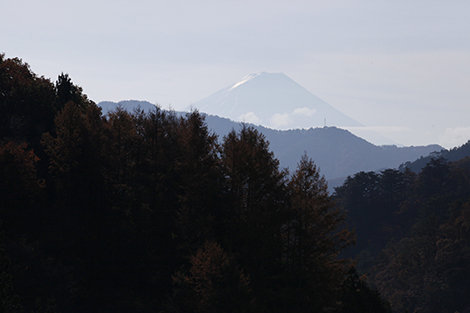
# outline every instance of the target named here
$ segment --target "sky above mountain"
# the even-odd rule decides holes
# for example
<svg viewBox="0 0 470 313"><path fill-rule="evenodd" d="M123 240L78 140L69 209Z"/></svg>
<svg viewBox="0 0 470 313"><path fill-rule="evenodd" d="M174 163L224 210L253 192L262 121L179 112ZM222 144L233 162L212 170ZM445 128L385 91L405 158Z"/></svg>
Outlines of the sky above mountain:
<svg viewBox="0 0 470 313"><path fill-rule="evenodd" d="M248 74L262 72L284 73L306 89L346 115L398 143L406 145L440 144L448 148L465 143L470 137L470 21L470 2L464 1L264 1L216 1L84 0L57 1L7 0L2 6L0 49L8 57L19 57L30 64L33 71L55 80L61 72L66 72L95 102L132 99L145 100L179 110L188 109L192 104L237 81Z"/></svg>

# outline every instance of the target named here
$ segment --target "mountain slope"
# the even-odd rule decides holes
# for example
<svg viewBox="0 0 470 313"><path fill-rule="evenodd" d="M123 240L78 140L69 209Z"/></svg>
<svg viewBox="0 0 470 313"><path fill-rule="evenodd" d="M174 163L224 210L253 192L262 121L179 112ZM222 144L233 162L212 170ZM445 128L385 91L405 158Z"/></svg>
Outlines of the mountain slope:
<svg viewBox="0 0 470 313"><path fill-rule="evenodd" d="M400 165L400 168L403 169L407 167L413 171L413 172L418 173L430 162L432 158L436 159L439 158L443 158L451 162L455 162L463 159L470 156L470 140L466 143L459 147L455 147L450 150L443 149L441 150L437 150L433 153L427 156L424 156L411 162L407 162Z"/></svg>
<svg viewBox="0 0 470 313"><path fill-rule="evenodd" d="M205 113L229 118L235 121L242 121L277 129L288 129L317 127L326 125L343 126L362 126L361 124L342 113L308 91L283 73L263 73L247 75L239 82L225 88L193 104L194 107Z"/></svg>
<svg viewBox="0 0 470 313"><path fill-rule="evenodd" d="M358 137L346 130L334 127L328 127L280 131L258 126L253 126L259 131L265 135L270 144L271 149L283 167L287 167L291 170L295 170L297 163L304 152L315 161L327 179L331 179L351 175L360 171L373 171L386 168L396 168L407 160L415 160L422 156L426 156L443 148L438 145L418 146L417 147L377 146L363 139ZM208 126L221 137L232 129L238 130L241 125L226 119L222 119L216 116L207 115L206 119Z"/></svg>

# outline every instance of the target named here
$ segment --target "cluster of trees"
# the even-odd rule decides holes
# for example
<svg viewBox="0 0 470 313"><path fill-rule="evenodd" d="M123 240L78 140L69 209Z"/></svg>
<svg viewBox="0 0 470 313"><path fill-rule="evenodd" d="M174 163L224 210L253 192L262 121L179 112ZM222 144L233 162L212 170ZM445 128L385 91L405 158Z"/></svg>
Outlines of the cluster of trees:
<svg viewBox="0 0 470 313"><path fill-rule="evenodd" d="M361 172L347 179L343 185L336 189L335 197L347 211L349 225L356 228L358 246L346 252L350 255L358 255L358 271L368 273L369 280L391 304L395 312L470 312L470 252L470 159L468 156L454 162L450 162L443 158L431 158L418 175L404 166L401 171L388 169L379 173L369 172ZM470 147L469 142L452 152L461 153Z"/></svg>
<svg viewBox="0 0 470 313"><path fill-rule="evenodd" d="M192 112L183 117L157 108L152 112L136 111L132 113L119 109L103 117L100 110L65 73L54 83L33 73L25 62L0 55L0 216L4 234L0 251L0 312L56 312L131 312L389 312L390 308L377 291L370 288L345 258L338 255L354 241L354 236L344 225L344 216L328 193L326 183L312 160L303 155L295 172L291 174L280 168L263 135L248 126L231 132L221 141L209 131L198 112Z"/></svg>
<svg viewBox="0 0 470 313"><path fill-rule="evenodd" d="M459 147L455 147L449 150L443 149L439 151L435 151L424 157L421 157L412 162L410 161L404 163L399 166L399 169L403 171L407 168L418 174L432 159L436 159L443 158L449 161L453 162L458 161L465 158L465 157L470 156L470 142L467 143Z"/></svg>

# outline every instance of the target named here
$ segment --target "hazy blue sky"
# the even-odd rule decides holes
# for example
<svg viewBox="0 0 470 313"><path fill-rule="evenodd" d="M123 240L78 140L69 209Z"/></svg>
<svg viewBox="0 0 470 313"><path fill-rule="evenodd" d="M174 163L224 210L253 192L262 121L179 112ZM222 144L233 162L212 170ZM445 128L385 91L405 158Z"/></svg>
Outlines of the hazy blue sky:
<svg viewBox="0 0 470 313"><path fill-rule="evenodd" d="M179 110L185 109L193 103L239 80L247 74L259 72L282 72L328 103L366 126L371 127L392 140L407 145L438 143L446 147L464 144L470 137L470 1L255 1L229 1L79 0L33 0L7 0L2 2L0 18L0 52L5 52L7 57L19 57L31 65L32 71L55 80L61 72L67 72L93 101L145 100Z"/></svg>

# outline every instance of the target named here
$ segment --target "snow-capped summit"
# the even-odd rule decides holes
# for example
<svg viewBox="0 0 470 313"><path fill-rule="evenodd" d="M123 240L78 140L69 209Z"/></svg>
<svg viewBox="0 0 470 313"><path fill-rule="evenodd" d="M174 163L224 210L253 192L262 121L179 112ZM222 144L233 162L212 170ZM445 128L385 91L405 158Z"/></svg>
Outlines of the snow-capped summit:
<svg viewBox="0 0 470 313"><path fill-rule="evenodd" d="M193 104L194 107L205 113L216 115L238 121L242 121L277 129L286 129L320 127L325 125L332 126L363 126L342 113L308 91L283 73L262 73L246 75L242 80L227 87Z"/></svg>
<svg viewBox="0 0 470 313"><path fill-rule="evenodd" d="M231 86L229 90L232 90L243 84L248 81L263 73L257 73L255 74L250 74L245 76L241 81L236 83Z"/></svg>

